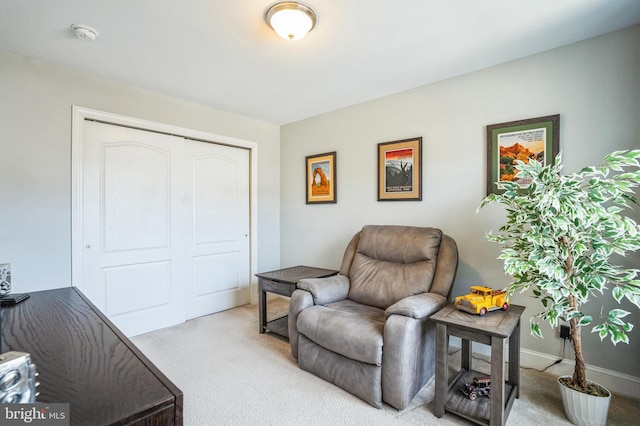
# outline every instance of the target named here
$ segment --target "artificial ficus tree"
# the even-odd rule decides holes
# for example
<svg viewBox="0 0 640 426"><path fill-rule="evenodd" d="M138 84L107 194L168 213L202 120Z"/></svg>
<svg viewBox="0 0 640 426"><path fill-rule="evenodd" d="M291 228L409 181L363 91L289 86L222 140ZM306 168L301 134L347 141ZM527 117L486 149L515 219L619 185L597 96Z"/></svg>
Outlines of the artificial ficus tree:
<svg viewBox="0 0 640 426"><path fill-rule="evenodd" d="M504 271L514 279L506 288L508 295L529 290L541 301L543 310L531 318L531 333L542 338L539 322L544 319L554 328L562 321L568 321L575 353L575 369L572 377L573 387L586 393L587 388L586 370L581 337L581 327L588 326L604 340L608 336L614 345L620 342L629 343L628 333L634 328L625 318L630 312L620 308L612 309L606 314L588 312L587 302L596 297L609 295L619 303L625 298L640 309L640 270L618 266L612 262L612 257L640 249L640 226L622 212L636 204L634 189L640 185L640 150L614 152L605 156L602 165L585 168L575 173L563 175L561 153L557 156L554 163L544 166L533 158L527 162L517 161L518 177L530 179L529 187L523 189L515 182L498 182L499 193L491 194L483 199L478 210L490 203L498 203L506 208L506 224L496 233L487 233L488 240L504 245L498 258L504 260Z"/></svg>

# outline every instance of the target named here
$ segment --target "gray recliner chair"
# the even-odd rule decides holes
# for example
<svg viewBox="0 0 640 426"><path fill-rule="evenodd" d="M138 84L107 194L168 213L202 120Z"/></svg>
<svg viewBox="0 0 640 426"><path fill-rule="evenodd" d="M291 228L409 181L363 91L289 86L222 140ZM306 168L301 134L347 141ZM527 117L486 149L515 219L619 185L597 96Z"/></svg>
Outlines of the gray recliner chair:
<svg viewBox="0 0 640 426"><path fill-rule="evenodd" d="M455 241L438 229L402 226L378 226L368 225L355 235L346 248L339 274L332 277L300 280L291 298L288 321L289 337L293 357L297 359L300 367L352 393L375 407L380 408L384 402L400 410L406 408L413 398L435 373L435 324L429 320L430 316L446 305L457 269L458 255Z"/></svg>

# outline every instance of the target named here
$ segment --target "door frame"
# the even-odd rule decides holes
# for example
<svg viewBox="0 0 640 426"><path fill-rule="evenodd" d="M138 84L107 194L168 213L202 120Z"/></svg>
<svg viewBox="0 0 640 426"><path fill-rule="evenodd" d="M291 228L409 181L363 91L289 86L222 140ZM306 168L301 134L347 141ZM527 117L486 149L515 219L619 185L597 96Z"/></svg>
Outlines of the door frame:
<svg viewBox="0 0 640 426"><path fill-rule="evenodd" d="M71 164L71 254L72 266L71 277L71 284L84 292L84 283L82 279L84 237L83 232L83 161L84 123L88 120L182 137L193 140L240 148L249 150L250 196L250 216L249 220L250 232L250 291L252 304L257 303L257 280L254 276L257 272L258 222L257 218L258 182L258 144L254 142L181 127L127 116L72 105Z"/></svg>

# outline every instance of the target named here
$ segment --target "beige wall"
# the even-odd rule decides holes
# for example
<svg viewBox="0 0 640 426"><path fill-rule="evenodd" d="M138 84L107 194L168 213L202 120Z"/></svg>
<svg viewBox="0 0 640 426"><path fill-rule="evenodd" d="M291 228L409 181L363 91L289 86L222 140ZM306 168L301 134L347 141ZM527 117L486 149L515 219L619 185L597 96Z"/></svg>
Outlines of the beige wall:
<svg viewBox="0 0 640 426"><path fill-rule="evenodd" d="M485 232L500 227L505 216L500 207L491 206L476 214L476 209L485 193L486 159L485 125L554 114L561 114L560 146L569 172L599 162L604 154L617 149L640 148L640 25L576 44L283 126L281 134L281 266L301 264L337 268L349 238L365 224L401 224L439 227L458 241L461 263L452 295L467 293L470 285L481 284L500 288L509 283L497 258L500 246L485 240ZM377 143L417 137L423 137L423 198L421 202L377 202ZM306 155L337 151L337 204L306 205L304 165ZM613 346L608 342L600 347L598 338L586 330L584 340L589 364L640 377L640 333L634 332L631 345L619 344L611 356ZM545 340L535 339L528 333L528 317L539 311L539 303L526 295L518 295L512 302L526 306L522 347L548 354L553 359L561 355L563 342L546 326ZM626 260L636 267L640 267L640 256ZM633 323L638 324L638 310L633 308ZM567 355L573 353L567 344Z"/></svg>
<svg viewBox="0 0 640 426"><path fill-rule="evenodd" d="M270 270L279 267L279 126L224 112L155 93L85 75L9 53L0 52L0 210L0 263L10 262L12 266L13 292L25 292L71 285L71 129L72 105L153 121L258 143L258 270Z"/></svg>

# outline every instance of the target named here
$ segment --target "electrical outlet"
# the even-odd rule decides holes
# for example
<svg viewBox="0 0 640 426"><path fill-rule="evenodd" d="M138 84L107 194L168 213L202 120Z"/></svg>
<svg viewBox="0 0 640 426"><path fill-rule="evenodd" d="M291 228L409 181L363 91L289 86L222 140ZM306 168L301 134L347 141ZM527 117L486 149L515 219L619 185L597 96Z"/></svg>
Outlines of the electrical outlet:
<svg viewBox="0 0 640 426"><path fill-rule="evenodd" d="M570 327L565 325L561 325L560 328L560 338L565 339L569 339L571 338L570 333Z"/></svg>

